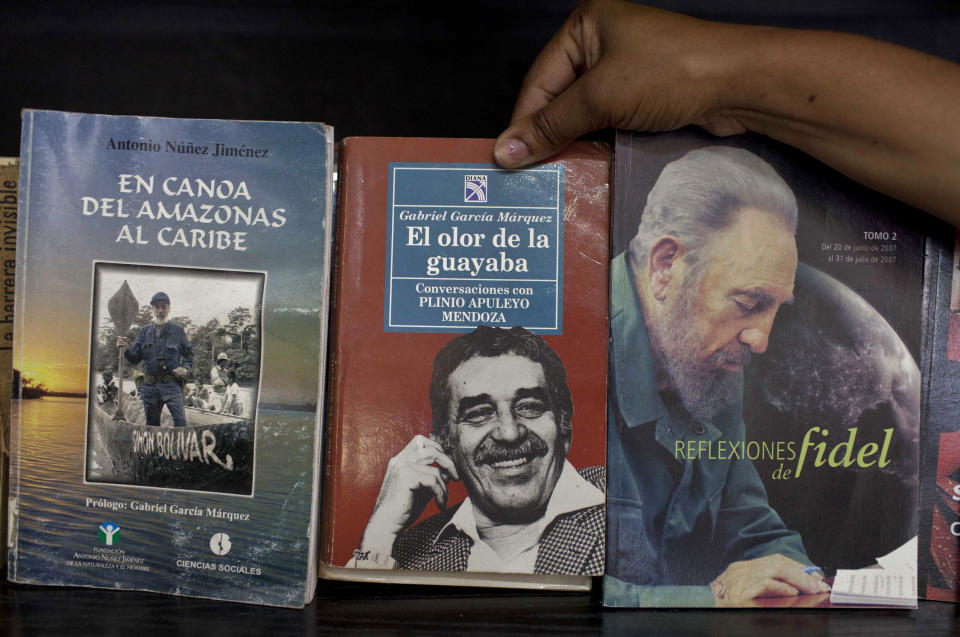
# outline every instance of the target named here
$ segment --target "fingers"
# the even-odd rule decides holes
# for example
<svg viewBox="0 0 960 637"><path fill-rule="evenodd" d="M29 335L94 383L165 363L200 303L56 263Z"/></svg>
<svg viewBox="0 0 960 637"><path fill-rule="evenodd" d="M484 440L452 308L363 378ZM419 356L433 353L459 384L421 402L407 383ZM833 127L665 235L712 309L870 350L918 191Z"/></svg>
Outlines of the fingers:
<svg viewBox="0 0 960 637"><path fill-rule="evenodd" d="M591 84L589 73L571 84L569 88L537 110L513 123L496 141L494 151L496 161L505 168L518 168L550 157L579 136L603 126L605 119L601 111L594 107L595 101L587 88Z"/></svg>
<svg viewBox="0 0 960 637"><path fill-rule="evenodd" d="M762 597L793 596L798 595L800 591L787 583L777 580L771 579L767 579L762 581L760 585L750 596L750 598Z"/></svg>
<svg viewBox="0 0 960 637"><path fill-rule="evenodd" d="M578 69L583 66L585 58L581 42L575 35L576 25L580 20L579 12L575 12L545 46L532 65L523 81L511 118L511 124L527 116L543 107L560 94L575 81Z"/></svg>
<svg viewBox="0 0 960 637"><path fill-rule="evenodd" d="M829 591L830 587L823 581L822 577L805 573L801 568L799 573L793 568L775 574L775 578L794 587L804 594L815 594Z"/></svg>
<svg viewBox="0 0 960 637"><path fill-rule="evenodd" d="M524 80L513 110L510 127L500 135L495 145L494 152L497 162L505 168L518 168L551 156L577 137L596 128L592 118L584 118L582 83L577 89L577 77L589 69L599 56L596 22L591 11L580 6L575 10L560 29L549 41L533 63Z"/></svg>
<svg viewBox="0 0 960 637"><path fill-rule="evenodd" d="M408 460L426 465L437 464L451 479L460 480L458 472L452 459L445 454L441 445L429 438L421 435L416 435L403 451Z"/></svg>
<svg viewBox="0 0 960 637"><path fill-rule="evenodd" d="M458 480L460 479L455 465L452 459L441 451L433 453L432 461L445 472L449 479Z"/></svg>
<svg viewBox="0 0 960 637"><path fill-rule="evenodd" d="M785 583L805 594L814 594L828 591L829 587L823 580L819 573L813 574L805 572L805 566L799 562L778 554L760 559L767 559L767 576Z"/></svg>
<svg viewBox="0 0 960 637"><path fill-rule="evenodd" d="M810 574L804 571L805 565L779 554L749 560L731 563L719 577L710 584L718 605L738 605L756 597L785 596L822 593L831 590L819 574Z"/></svg>
<svg viewBox="0 0 960 637"><path fill-rule="evenodd" d="M436 467L426 466L421 467L414 467L412 470L416 473L419 480L419 486L431 490L441 510L446 509L448 497L445 481Z"/></svg>

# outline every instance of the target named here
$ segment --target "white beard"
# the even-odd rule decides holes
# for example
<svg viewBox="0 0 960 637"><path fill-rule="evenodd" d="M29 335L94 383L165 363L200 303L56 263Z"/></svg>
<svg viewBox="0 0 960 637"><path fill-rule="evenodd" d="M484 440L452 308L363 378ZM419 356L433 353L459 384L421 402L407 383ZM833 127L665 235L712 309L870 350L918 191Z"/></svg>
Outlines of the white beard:
<svg viewBox="0 0 960 637"><path fill-rule="evenodd" d="M648 324L652 351L661 369L667 376L671 386L677 393L684 407L694 419L710 419L736 399L742 382L742 371L733 373L725 371L720 367L724 362L735 362L745 365L749 360L751 353L748 346L742 344L730 346L712 353L703 359L699 358L702 336L697 329L693 307L695 296L695 281L682 289L681 295L672 308L668 309L661 324Z"/></svg>

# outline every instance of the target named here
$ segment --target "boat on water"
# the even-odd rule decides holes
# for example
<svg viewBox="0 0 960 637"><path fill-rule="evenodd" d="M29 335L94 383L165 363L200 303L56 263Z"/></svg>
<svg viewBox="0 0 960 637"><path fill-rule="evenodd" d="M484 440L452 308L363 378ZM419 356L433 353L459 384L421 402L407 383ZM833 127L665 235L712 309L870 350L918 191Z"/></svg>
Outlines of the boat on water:
<svg viewBox="0 0 960 637"><path fill-rule="evenodd" d="M88 462L88 480L145 486L245 494L252 492L254 440L254 424L247 418L190 407L185 407L187 427L174 427L168 411L164 409L159 428L145 425L145 417L141 400L119 391L119 403L92 398L89 442L106 470L105 475L91 476L91 468Z"/></svg>

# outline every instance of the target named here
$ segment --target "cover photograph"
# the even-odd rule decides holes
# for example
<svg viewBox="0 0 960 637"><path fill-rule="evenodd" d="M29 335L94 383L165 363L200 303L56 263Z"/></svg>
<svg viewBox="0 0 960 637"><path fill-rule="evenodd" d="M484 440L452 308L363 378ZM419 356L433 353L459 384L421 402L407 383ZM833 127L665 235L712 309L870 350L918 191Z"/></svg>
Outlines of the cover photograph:
<svg viewBox="0 0 960 637"><path fill-rule="evenodd" d="M923 235L913 223L920 213L854 183L796 151L755 136L716 138L691 130L657 136L618 132L615 161L611 277L611 344L608 452L608 536L604 604L611 606L915 606L917 586L917 521Z"/></svg>
<svg viewBox="0 0 960 637"><path fill-rule="evenodd" d="M13 408L8 578L24 583L134 589L272 605L301 606L312 598L316 580L312 540L315 536L324 371L332 206L332 129L322 124L201 120L95 115L27 110L23 115L14 366L21 393Z"/></svg>
<svg viewBox="0 0 960 637"><path fill-rule="evenodd" d="M603 569L607 297L609 149L601 144L578 144L549 162L519 171L506 171L493 165L492 140L351 138L343 142L329 411L325 466L321 576L344 579L462 585L585 588Z"/></svg>

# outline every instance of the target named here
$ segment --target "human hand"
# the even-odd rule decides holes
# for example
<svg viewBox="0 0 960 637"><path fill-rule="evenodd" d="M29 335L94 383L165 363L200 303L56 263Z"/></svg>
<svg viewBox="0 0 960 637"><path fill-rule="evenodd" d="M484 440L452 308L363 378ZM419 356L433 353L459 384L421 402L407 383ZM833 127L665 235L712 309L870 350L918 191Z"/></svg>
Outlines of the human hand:
<svg viewBox="0 0 960 637"><path fill-rule="evenodd" d="M431 498L435 498L439 507L445 509L447 502L446 483L452 479L459 480L459 475L451 458L445 454L438 443L425 436L417 435L397 455L390 459L381 488L360 544L360 551L370 551L374 554L389 557L396 537L421 515Z"/></svg>
<svg viewBox="0 0 960 637"><path fill-rule="evenodd" d="M807 566L780 554L774 554L755 559L731 563L710 585L717 606L740 606L752 599L759 597L772 597L822 593L831 590L819 573L809 574L803 570Z"/></svg>
<svg viewBox="0 0 960 637"><path fill-rule="evenodd" d="M124 348L128 347L129 342L127 338L125 337L118 337L117 340L117 347L120 348Z"/></svg>
<svg viewBox="0 0 960 637"><path fill-rule="evenodd" d="M523 82L508 129L495 142L496 162L507 168L516 168L550 157L579 135L610 126L641 131L665 131L696 123L715 135L732 135L747 130L732 115L722 113L723 94L731 83L724 74L733 58L742 54L745 37L759 28L706 22L691 17L616 0L589 0L580 4L535 60Z"/></svg>
<svg viewBox="0 0 960 637"><path fill-rule="evenodd" d="M171 372L174 377L180 379L187 375L187 371L183 366L173 369Z"/></svg>

